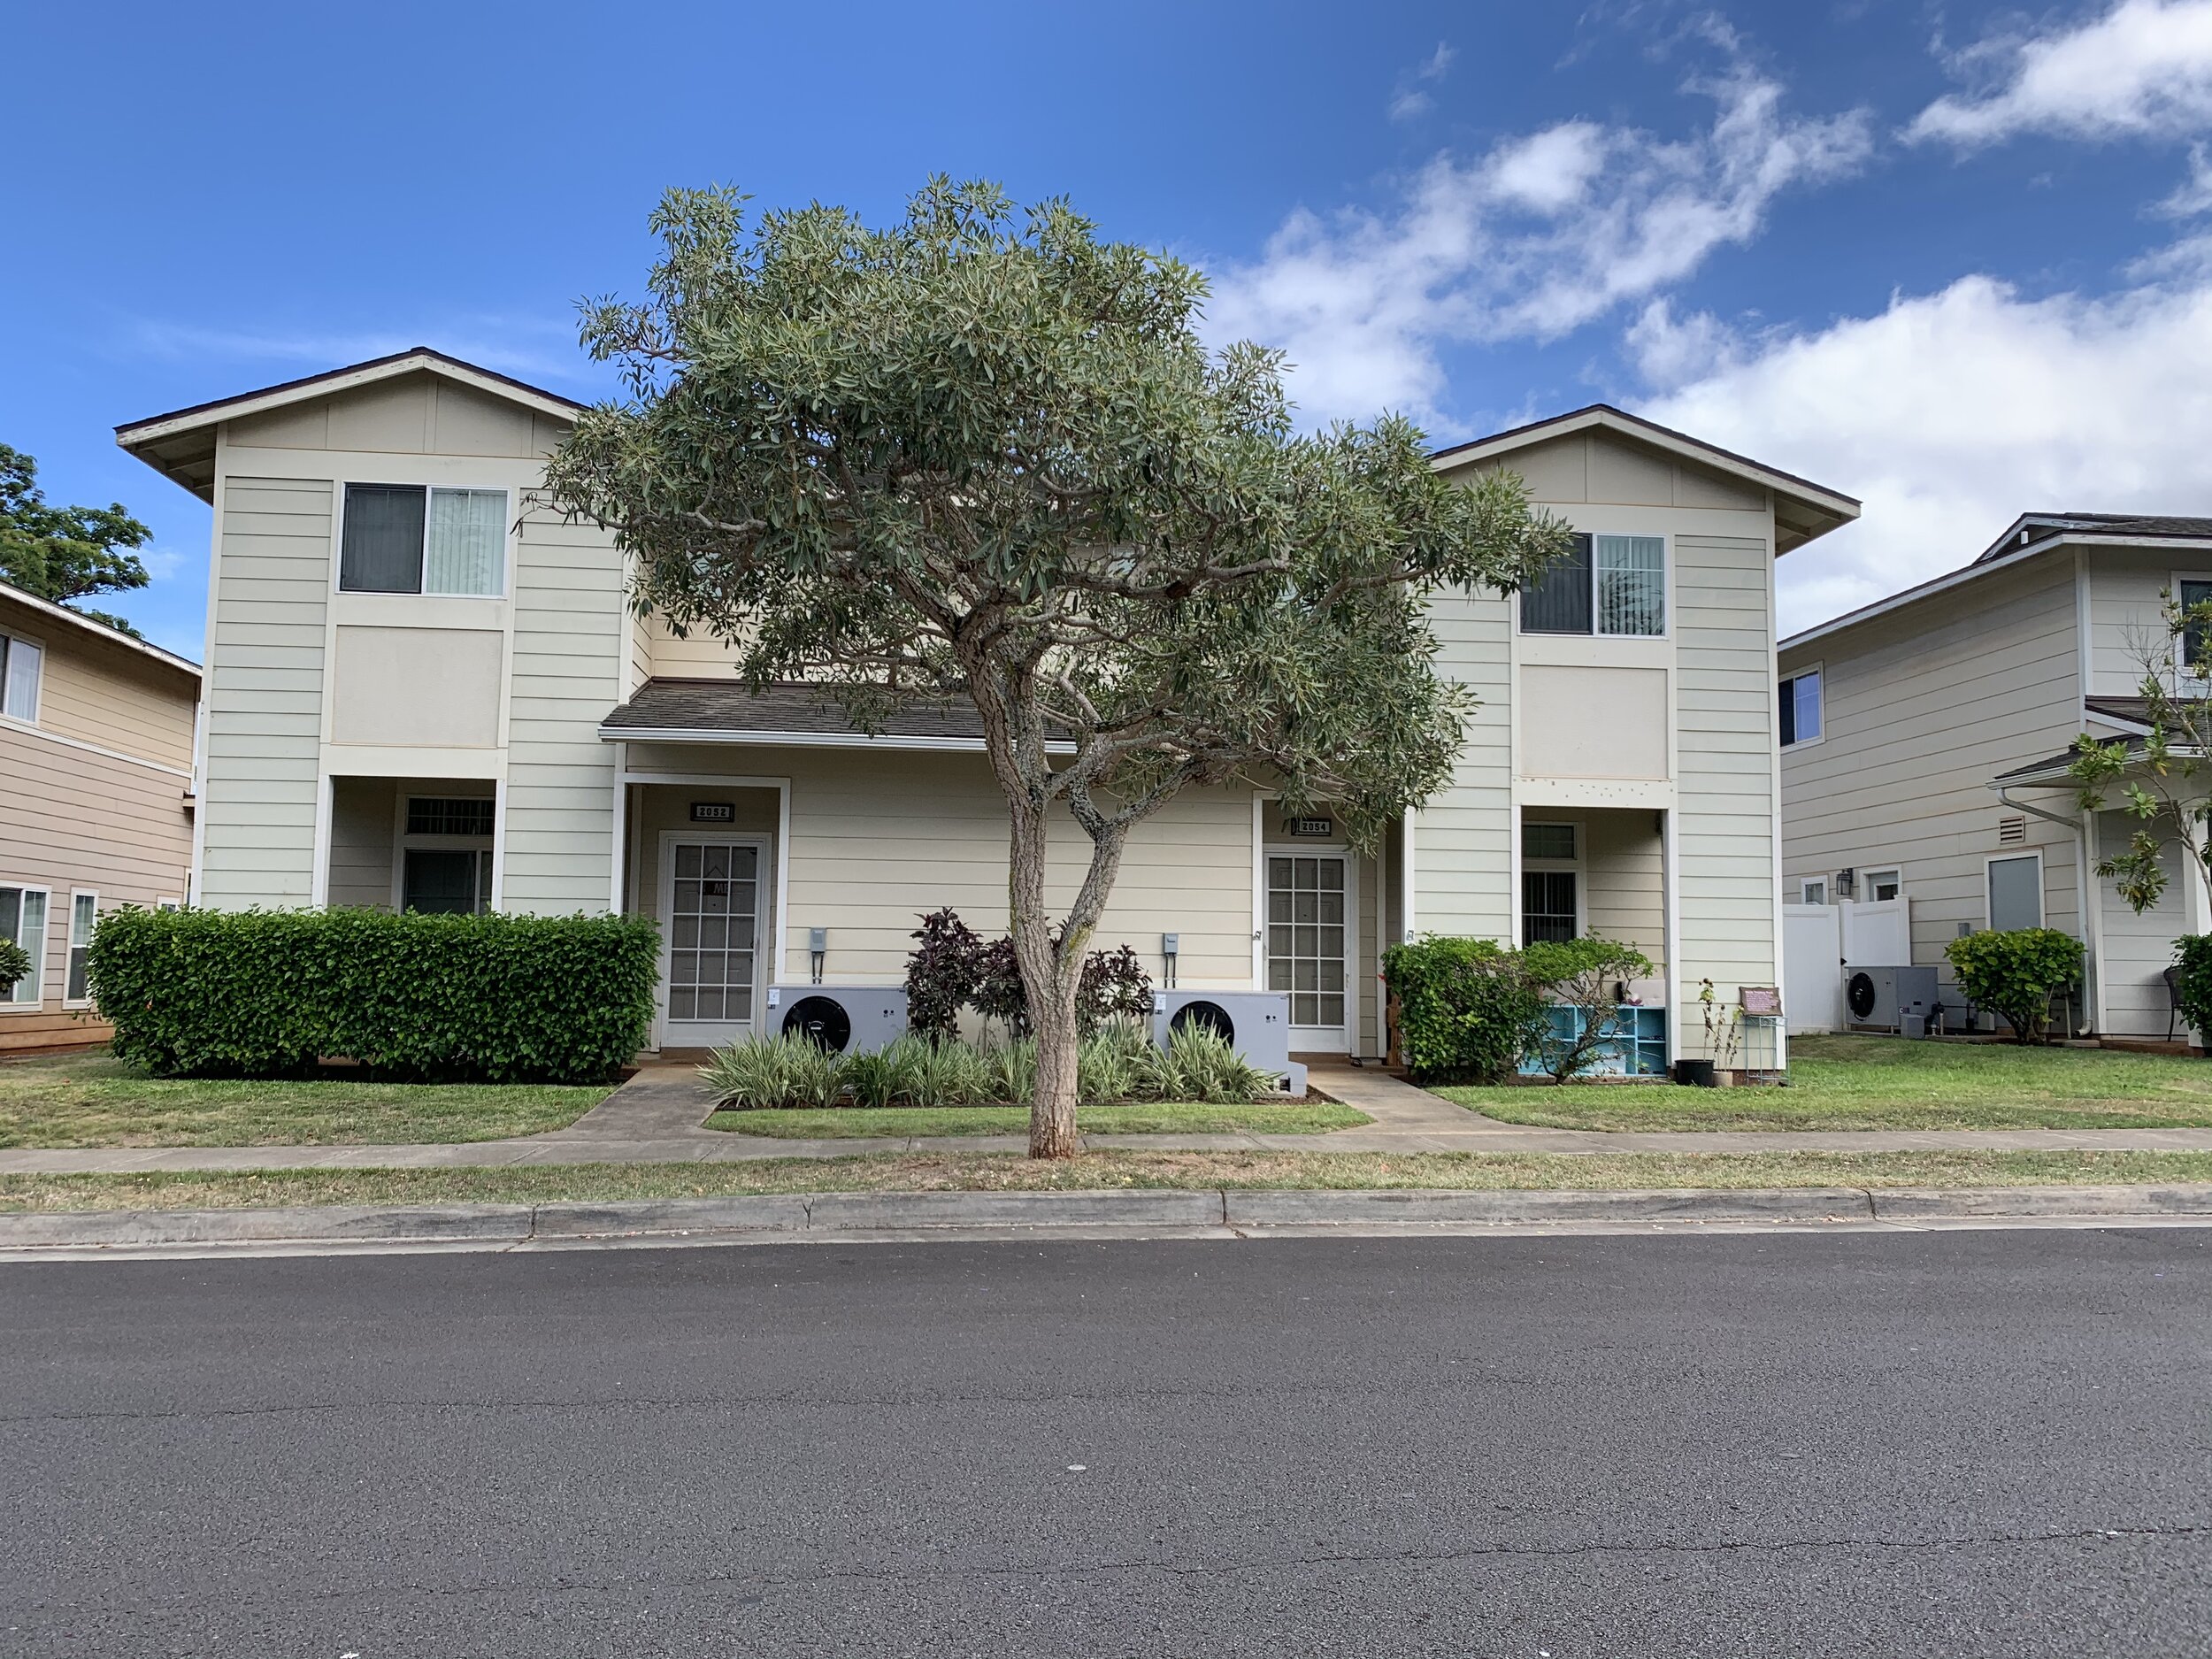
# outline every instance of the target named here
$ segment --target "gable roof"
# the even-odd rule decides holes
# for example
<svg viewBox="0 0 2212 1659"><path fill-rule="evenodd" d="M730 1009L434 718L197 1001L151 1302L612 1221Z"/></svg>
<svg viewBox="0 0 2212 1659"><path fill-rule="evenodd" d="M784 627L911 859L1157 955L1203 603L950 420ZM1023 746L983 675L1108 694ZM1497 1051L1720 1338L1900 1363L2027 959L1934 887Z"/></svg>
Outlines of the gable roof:
<svg viewBox="0 0 2212 1659"><path fill-rule="evenodd" d="M867 746L878 749L981 750L985 745L982 722L972 704L916 697L891 714L879 733L856 728L826 687L796 680L774 683L756 693L736 678L654 677L602 719L599 731L605 740L713 741L809 747ZM1048 750L1065 751L1072 746L1064 741L1048 740Z"/></svg>
<svg viewBox="0 0 2212 1659"><path fill-rule="evenodd" d="M2136 541L2212 540L2212 518L2178 516L2070 512L2031 512L2022 514L1974 563L1991 563L2020 548L2055 537L2076 540L2090 534Z"/></svg>
<svg viewBox="0 0 2212 1659"><path fill-rule="evenodd" d="M426 347L419 346L397 353L128 423L115 428L118 445L204 499L212 500L214 432L220 423L412 373L429 373L561 420L572 420L585 404Z"/></svg>
<svg viewBox="0 0 2212 1659"><path fill-rule="evenodd" d="M87 637L142 655L165 668L182 672L196 683L201 678L201 666L189 659L126 634L66 607L0 581L0 600L26 607L43 619L63 623Z"/></svg>
<svg viewBox="0 0 2212 1659"><path fill-rule="evenodd" d="M2212 549L2212 519L2174 516L2027 513L2016 519L2005 534L1972 562L1783 639L1776 649L1785 651L1809 644L2001 570L2009 569L2067 547L2124 548L2161 543Z"/></svg>
<svg viewBox="0 0 2212 1659"><path fill-rule="evenodd" d="M1501 457L1531 445L1593 429L1604 429L1772 492L1778 556L1860 517L1860 500L1602 403L1436 451L1431 457L1432 465L1456 466Z"/></svg>

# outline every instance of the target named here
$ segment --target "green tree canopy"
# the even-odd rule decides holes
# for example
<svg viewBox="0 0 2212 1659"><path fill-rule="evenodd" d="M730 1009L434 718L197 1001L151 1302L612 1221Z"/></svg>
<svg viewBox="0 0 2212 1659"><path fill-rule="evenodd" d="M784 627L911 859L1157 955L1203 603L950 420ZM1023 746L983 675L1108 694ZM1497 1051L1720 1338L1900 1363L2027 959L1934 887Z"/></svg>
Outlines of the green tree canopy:
<svg viewBox="0 0 2212 1659"><path fill-rule="evenodd" d="M651 221L664 246L642 303L588 304L582 335L594 357L622 365L630 396L583 414L548 470L558 505L610 527L635 561L634 603L731 642L749 681L816 680L866 728L912 698L972 703L1010 818L1010 928L1041 1048L1032 1151L1073 1151L1076 981L1132 829L1188 787L1232 784L1279 793L1291 812L1325 804L1363 844L1448 780L1471 699L1438 670L1426 602L1440 588L1514 588L1563 550L1563 527L1532 513L1518 479L1494 472L1463 487L1436 474L1419 430L1397 417L1303 435L1294 429L1275 353L1245 342L1211 353L1196 332L1204 279L1176 258L1112 242L1059 201L1019 212L996 187L937 179L913 199L903 222L876 230L834 206L768 214L749 229L742 197L721 189L671 192ZM1093 845L1081 889L1056 917L1046 906L1045 836L1055 815L1071 815Z"/></svg>
<svg viewBox="0 0 2212 1659"><path fill-rule="evenodd" d="M134 551L150 538L150 530L116 503L105 508L50 505L36 483L36 462L28 455L0 442L0 580L45 599L63 604L92 595L143 588L150 575ZM84 609L82 613L136 638L138 631L124 619L97 610Z"/></svg>

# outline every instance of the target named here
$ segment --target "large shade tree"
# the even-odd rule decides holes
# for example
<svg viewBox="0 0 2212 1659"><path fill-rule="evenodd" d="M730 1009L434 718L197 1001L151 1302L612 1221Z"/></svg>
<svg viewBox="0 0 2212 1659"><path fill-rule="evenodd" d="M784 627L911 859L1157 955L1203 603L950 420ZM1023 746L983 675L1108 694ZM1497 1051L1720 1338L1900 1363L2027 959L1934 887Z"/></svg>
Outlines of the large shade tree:
<svg viewBox="0 0 2212 1659"><path fill-rule="evenodd" d="M105 508L50 505L37 484L37 465L32 457L0 442L0 580L58 603L70 603L89 595L142 588L149 584L150 575L134 550L149 540L152 532L117 503ZM138 631L120 617L86 606L83 614L136 638Z"/></svg>
<svg viewBox="0 0 2212 1659"><path fill-rule="evenodd" d="M652 220L664 246L644 302L587 305L582 337L593 357L621 365L629 396L586 412L548 467L559 507L610 527L634 561L633 603L729 642L749 683L810 680L867 730L915 699L972 703L1010 822L1010 925L1039 1047L1030 1148L1042 1157L1076 1151L1077 983L1133 830L1187 788L1233 785L1275 792L1292 813L1325 805L1363 845L1448 780L1471 699L1437 667L1426 602L1440 588L1514 588L1563 549L1563 527L1532 511L1519 480L1497 472L1461 486L1436 474L1417 427L1396 417L1307 435L1294 429L1275 353L1245 342L1210 352L1198 334L1204 279L1176 258L1097 237L1093 225L1057 201L1019 212L996 187L938 179L914 198L902 222L872 229L842 209L816 205L748 220L741 196L722 190L671 192ZM1048 902L1047 838L1070 818L1089 840L1089 864L1073 895Z"/></svg>

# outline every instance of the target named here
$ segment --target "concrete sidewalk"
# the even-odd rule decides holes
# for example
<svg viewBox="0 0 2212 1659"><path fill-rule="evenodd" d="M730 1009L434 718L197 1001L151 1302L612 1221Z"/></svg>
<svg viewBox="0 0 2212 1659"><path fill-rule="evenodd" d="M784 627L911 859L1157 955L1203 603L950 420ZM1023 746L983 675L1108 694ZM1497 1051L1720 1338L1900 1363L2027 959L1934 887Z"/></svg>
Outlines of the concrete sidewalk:
<svg viewBox="0 0 2212 1659"><path fill-rule="evenodd" d="M0 1151L0 1174L659 1164L841 1157L885 1153L980 1154L1024 1151L1027 1141L1019 1136L895 1137L797 1141L703 1129L713 1101L688 1067L646 1068L573 1125L529 1137L464 1143L70 1149L27 1148ZM2171 1129L1812 1132L1609 1133L1523 1127L1492 1121L1375 1069L1340 1064L1314 1069L1314 1088L1370 1116L1371 1125L1318 1134L1094 1134L1085 1137L1090 1149L1355 1153L1765 1153L1799 1151L1885 1152L1985 1150L2212 1151L2212 1128Z"/></svg>

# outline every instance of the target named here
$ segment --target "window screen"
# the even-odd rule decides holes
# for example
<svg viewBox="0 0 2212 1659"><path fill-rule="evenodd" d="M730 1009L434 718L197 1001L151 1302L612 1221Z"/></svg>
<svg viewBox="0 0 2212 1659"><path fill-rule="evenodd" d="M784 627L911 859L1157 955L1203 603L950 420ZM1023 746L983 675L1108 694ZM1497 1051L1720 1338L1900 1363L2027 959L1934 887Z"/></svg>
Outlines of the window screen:
<svg viewBox="0 0 2212 1659"><path fill-rule="evenodd" d="M1578 534L1571 537L1568 552L1550 565L1538 582L1524 591L1521 597L1521 628L1524 633L1590 634L1593 630L1591 573L1592 537Z"/></svg>
<svg viewBox="0 0 2212 1659"><path fill-rule="evenodd" d="M1783 747L1820 737L1822 729L1822 687L1820 672L1811 671L1781 680L1779 703L1779 742Z"/></svg>
<svg viewBox="0 0 2212 1659"><path fill-rule="evenodd" d="M2039 927L2042 926L2040 862L2033 856L1992 859L1987 866L1988 924L1993 932Z"/></svg>
<svg viewBox="0 0 2212 1659"><path fill-rule="evenodd" d="M414 594L422 592L426 489L420 486L347 485L339 585L343 591Z"/></svg>
<svg viewBox="0 0 2212 1659"><path fill-rule="evenodd" d="M1594 538L1598 633L1617 635L1656 636L1664 634L1664 541L1659 537L1600 535Z"/></svg>
<svg viewBox="0 0 2212 1659"><path fill-rule="evenodd" d="M30 972L11 985L0 987L0 1000L18 1003L36 1003L40 999L42 973L45 948L47 895L42 891L0 887L0 938L7 938L24 947L33 958Z"/></svg>
<svg viewBox="0 0 2212 1659"><path fill-rule="evenodd" d="M2208 644L2207 627L2201 623L2191 622L2183 629L2181 669L2193 677L2202 677L2199 672L2204 662ZM2193 611L2196 606L2212 603L2212 581L2182 580L2177 585L2177 602L2185 611Z"/></svg>
<svg viewBox="0 0 2212 1659"><path fill-rule="evenodd" d="M79 893L73 895L72 913L65 995L68 1001L83 1001L88 997L88 950L96 920L97 895L92 893Z"/></svg>
<svg viewBox="0 0 2212 1659"><path fill-rule="evenodd" d="M0 712L24 721L35 720L42 652L28 641L0 634Z"/></svg>
<svg viewBox="0 0 2212 1659"><path fill-rule="evenodd" d="M475 914L488 908L490 854L487 851L421 849L405 849L402 909L429 913Z"/></svg>
<svg viewBox="0 0 2212 1659"><path fill-rule="evenodd" d="M504 591L503 555L506 522L506 495L503 490L432 489L423 591L436 595L496 596Z"/></svg>
<svg viewBox="0 0 2212 1659"><path fill-rule="evenodd" d="M1576 875L1566 872L1526 872L1523 877L1525 941L1529 942L1558 942L1574 940L1578 932Z"/></svg>
<svg viewBox="0 0 2212 1659"><path fill-rule="evenodd" d="M413 836L425 834L488 836L494 833L495 803L488 798L412 797L409 798L405 833Z"/></svg>
<svg viewBox="0 0 2212 1659"><path fill-rule="evenodd" d="M1577 857L1575 825L1532 823L1524 826L1523 856L1525 859L1572 861Z"/></svg>

